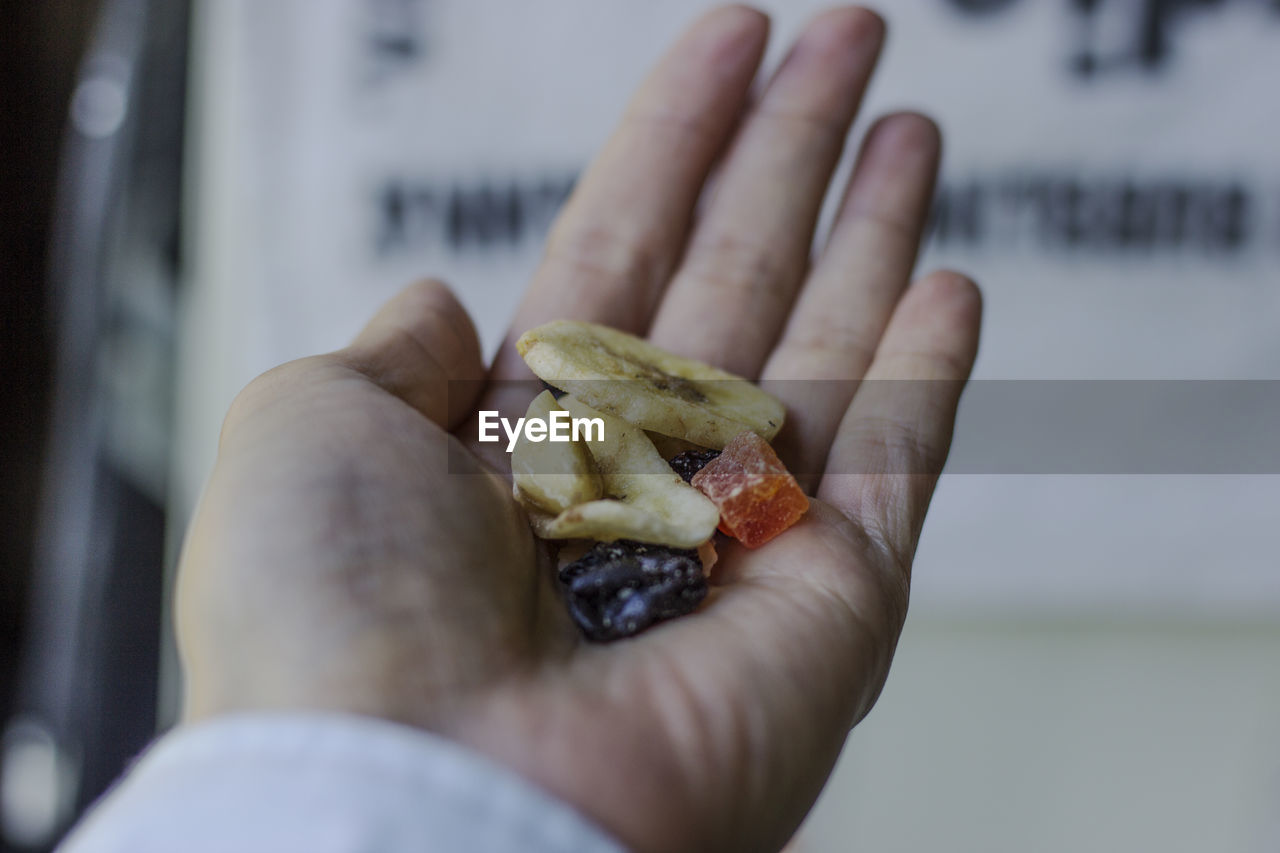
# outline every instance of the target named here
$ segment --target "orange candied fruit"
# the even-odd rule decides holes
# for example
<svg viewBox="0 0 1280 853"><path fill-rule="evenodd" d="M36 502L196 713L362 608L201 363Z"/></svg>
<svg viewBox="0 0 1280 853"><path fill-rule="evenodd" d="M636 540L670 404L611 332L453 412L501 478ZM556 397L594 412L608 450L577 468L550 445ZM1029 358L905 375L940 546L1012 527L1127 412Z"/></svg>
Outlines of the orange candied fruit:
<svg viewBox="0 0 1280 853"><path fill-rule="evenodd" d="M735 436L719 456L709 462L692 478L691 483L715 503L721 514L720 531L736 538L749 548L761 546L796 523L808 509L807 497L768 443L754 432L745 431Z"/></svg>

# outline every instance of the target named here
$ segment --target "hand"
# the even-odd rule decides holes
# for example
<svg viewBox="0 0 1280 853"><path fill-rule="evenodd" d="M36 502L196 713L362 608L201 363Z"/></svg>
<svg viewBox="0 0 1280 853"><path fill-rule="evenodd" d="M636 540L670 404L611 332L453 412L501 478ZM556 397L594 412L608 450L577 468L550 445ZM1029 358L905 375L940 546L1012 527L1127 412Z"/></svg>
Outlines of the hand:
<svg viewBox="0 0 1280 853"><path fill-rule="evenodd" d="M869 131L824 249L809 263L817 213L884 35L878 17L852 7L826 12L808 26L756 104L746 103L768 33L764 15L734 6L700 18L657 65L562 213L511 333L566 316L610 324L754 379L846 379L818 402L790 399L785 448L793 470L827 472L807 482L816 499L802 523L758 551L722 547L724 578L698 612L610 646L585 644L566 616L545 549L532 537L507 481L459 449L475 437L474 410L504 408L502 393L479 380L529 377L508 340L487 373L466 314L442 284L423 282L388 303L348 349L284 365L255 380L236 400L224 425L217 464L190 531L180 567L176 626L186 671L188 720L241 710L319 709L367 714L420 726L490 755L577 807L625 843L639 850L777 849L789 838L817 796L852 725L868 712L883 683L907 607L911 561L937 473L946 455L960 390L975 357L981 308L976 287L956 273L937 273L908 285L934 181L940 142L932 122L908 113L882 119ZM924 380L928 395L854 394L862 378ZM714 189L695 218L695 205L714 168ZM800 395L804 382L775 384L781 395Z"/></svg>

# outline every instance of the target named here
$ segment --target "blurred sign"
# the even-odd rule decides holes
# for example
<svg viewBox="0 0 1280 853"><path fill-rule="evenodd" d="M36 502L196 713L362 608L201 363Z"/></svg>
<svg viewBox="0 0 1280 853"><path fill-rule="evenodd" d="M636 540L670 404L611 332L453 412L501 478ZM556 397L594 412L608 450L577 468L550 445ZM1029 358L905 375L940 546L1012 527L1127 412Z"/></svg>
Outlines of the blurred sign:
<svg viewBox="0 0 1280 853"><path fill-rule="evenodd" d="M180 479L188 509L211 461L221 415L236 390L253 375L283 360L342 345L381 301L413 277L435 274L451 282L473 313L489 352L496 346L554 213L650 63L705 3L680 0L498 4L442 0L221 0L203 3L196 259L184 363ZM863 115L904 107L926 109L942 124L948 147L925 267L954 265L973 274L987 291L987 326L978 375L995 379L1259 379L1280 377L1280 121L1274 90L1280 75L1280 3L1243 0L901 0L884 9L891 36ZM958 474L944 481L920 551L916 601L922 607L1139 608L1280 612L1280 567L1272 531L1280 506L1280 478L1232 470L1192 476ZM775 2L772 58L822 2ZM983 421L962 411L960 437ZM1279 429L1257 418L1255 441Z"/></svg>

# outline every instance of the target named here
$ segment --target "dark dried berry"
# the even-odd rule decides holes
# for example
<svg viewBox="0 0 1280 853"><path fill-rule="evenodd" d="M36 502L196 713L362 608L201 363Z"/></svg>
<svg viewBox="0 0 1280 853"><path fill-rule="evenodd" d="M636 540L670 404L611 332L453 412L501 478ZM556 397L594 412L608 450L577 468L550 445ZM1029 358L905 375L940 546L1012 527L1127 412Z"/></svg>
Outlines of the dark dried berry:
<svg viewBox="0 0 1280 853"><path fill-rule="evenodd" d="M707 464L721 454L719 450L705 450L701 451L691 450L679 453L669 461L670 466L687 482Z"/></svg>
<svg viewBox="0 0 1280 853"><path fill-rule="evenodd" d="M701 562L696 550L618 540L614 542L599 543L578 560L565 566L560 572L571 616L590 640L605 641L630 637L655 623L694 611L708 593Z"/></svg>

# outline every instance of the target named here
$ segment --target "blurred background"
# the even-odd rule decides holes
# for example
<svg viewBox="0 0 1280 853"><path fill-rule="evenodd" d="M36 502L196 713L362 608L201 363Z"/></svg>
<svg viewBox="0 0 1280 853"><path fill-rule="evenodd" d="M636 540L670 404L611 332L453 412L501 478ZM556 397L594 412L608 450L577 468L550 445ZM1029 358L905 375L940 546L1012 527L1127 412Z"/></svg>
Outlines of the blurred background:
<svg viewBox="0 0 1280 853"><path fill-rule="evenodd" d="M807 850L1280 851L1280 475L1275 381L1280 377L1280 8L1274 0L905 0L880 6L891 35L856 132L885 109L920 108L938 118L948 142L924 267L957 266L979 279L987 296L987 325L974 388L962 409L951 473L943 480L918 554L912 612L882 701L852 735L836 774L797 842ZM0 536L0 850L44 850L176 713L180 683L167 631L166 589L184 526L210 466L224 408L244 382L280 361L341 346L378 304L416 276L435 274L454 284L493 352L555 212L650 62L704 6L703 0L564 0L534 4L421 0L3 0L2 318L3 532ZM1072 461L990 453L991 399L1018 424L1021 387L1052 399L1067 379L1091 426L1105 429L1115 397L1144 400L1156 380L1194 388L1203 446L1247 448L1227 461L1177 452L1128 464L1124 454ZM769 63L821 3L778 0ZM1166 438L1157 417L1131 430L1129 449L1160 447Z"/></svg>

